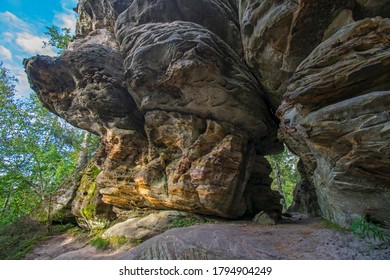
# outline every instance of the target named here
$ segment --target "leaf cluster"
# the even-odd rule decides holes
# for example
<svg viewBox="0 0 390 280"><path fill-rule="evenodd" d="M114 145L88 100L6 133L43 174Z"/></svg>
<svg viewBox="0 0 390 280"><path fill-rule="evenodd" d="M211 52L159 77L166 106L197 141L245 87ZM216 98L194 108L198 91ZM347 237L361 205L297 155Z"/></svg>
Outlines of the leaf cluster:
<svg viewBox="0 0 390 280"><path fill-rule="evenodd" d="M58 53L62 53L73 39L73 35L71 34L71 30L68 28L60 28L56 26L52 25L53 26L48 26L46 27L47 31L44 33L50 37L50 38L48 42L44 41L43 43L43 47L52 46L56 47L58 49Z"/></svg>
<svg viewBox="0 0 390 280"><path fill-rule="evenodd" d="M0 64L0 224L10 223L27 214L41 201L58 187L63 180L71 174L75 167L84 132L71 126L43 107L36 96L32 94L26 99L15 99L15 87L16 79Z"/></svg>
<svg viewBox="0 0 390 280"><path fill-rule="evenodd" d="M267 156L266 157L272 168L272 172L270 175L273 180L271 188L275 190L278 190L277 182L276 165L279 170L279 174L284 196L287 209L291 204L293 200L293 192L296 186L300 179L300 175L296 167L298 162L299 158L293 154L285 147L283 153L275 155Z"/></svg>
<svg viewBox="0 0 390 280"><path fill-rule="evenodd" d="M368 240L370 239L377 240L383 242L387 240L389 236L386 233L381 227L379 224L376 224L370 221L365 217L360 216L356 218L351 222L351 229L353 233L361 238Z"/></svg>

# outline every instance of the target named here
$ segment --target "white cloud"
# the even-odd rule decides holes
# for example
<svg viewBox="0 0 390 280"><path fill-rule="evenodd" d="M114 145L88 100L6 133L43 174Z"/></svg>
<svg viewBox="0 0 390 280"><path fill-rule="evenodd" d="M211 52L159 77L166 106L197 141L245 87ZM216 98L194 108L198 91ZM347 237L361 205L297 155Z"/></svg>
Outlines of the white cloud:
<svg viewBox="0 0 390 280"><path fill-rule="evenodd" d="M9 60L12 60L12 54L10 50L1 45L0 46L0 56L3 57L4 57Z"/></svg>
<svg viewBox="0 0 390 280"><path fill-rule="evenodd" d="M70 13L63 13L55 15L55 24L62 28L67 28L71 29L71 32L74 33L75 31L76 23L77 19L76 14L74 11L70 11Z"/></svg>
<svg viewBox="0 0 390 280"><path fill-rule="evenodd" d="M70 31L74 34L76 25L77 19L77 13L73 10L77 5L78 1L76 0L61 0L61 6L64 11L64 12L55 15L54 24L62 28L68 28L72 30Z"/></svg>
<svg viewBox="0 0 390 280"><path fill-rule="evenodd" d="M80 0L61 0L61 6L65 9L73 8L76 7L79 1Z"/></svg>
<svg viewBox="0 0 390 280"><path fill-rule="evenodd" d="M3 40L3 41L8 43L13 42L14 36L11 32L6 32L2 34Z"/></svg>
<svg viewBox="0 0 390 280"><path fill-rule="evenodd" d="M8 11L4 12L1 12L0 15L0 20L6 24L10 27L20 30L24 30L28 29L28 24L19 18L15 15Z"/></svg>
<svg viewBox="0 0 390 280"><path fill-rule="evenodd" d="M43 41L48 41L48 38L41 37L32 35L32 34L25 32L17 34L16 43L19 46L26 52L31 55L39 54L52 56L56 56L56 51L55 53L54 48L49 46L45 48L41 47L43 46Z"/></svg>

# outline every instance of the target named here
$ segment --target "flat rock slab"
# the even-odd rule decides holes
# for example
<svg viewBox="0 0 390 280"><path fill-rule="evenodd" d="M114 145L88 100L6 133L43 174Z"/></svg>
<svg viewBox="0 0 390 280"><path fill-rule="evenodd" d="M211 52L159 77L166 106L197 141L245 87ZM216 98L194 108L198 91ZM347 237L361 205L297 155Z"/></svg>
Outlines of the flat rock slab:
<svg viewBox="0 0 390 280"><path fill-rule="evenodd" d="M273 226L260 226L250 222L245 222L233 224L208 224L198 225L186 228L172 229L143 243L130 251L118 255L118 259L162 259L166 260L179 259L238 259L242 260L265 259L292 259L296 260L309 259L390 259L390 244L383 244L379 246L372 245L348 232L340 232L325 228L321 220L308 220L300 224L281 224Z"/></svg>

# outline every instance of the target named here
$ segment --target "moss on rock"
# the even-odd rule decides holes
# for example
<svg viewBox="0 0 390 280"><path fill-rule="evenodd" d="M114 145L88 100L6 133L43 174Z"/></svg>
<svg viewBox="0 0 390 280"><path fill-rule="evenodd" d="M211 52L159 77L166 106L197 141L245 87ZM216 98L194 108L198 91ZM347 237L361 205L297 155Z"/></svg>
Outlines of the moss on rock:
<svg viewBox="0 0 390 280"><path fill-rule="evenodd" d="M100 190L95 181L100 172L100 170L95 163L95 161L91 161L84 170L81 176L80 183L73 201L72 207L72 211L76 218L78 224L83 228L90 230L102 229L108 226L115 217L115 215L112 211L112 206L104 203L101 199Z"/></svg>

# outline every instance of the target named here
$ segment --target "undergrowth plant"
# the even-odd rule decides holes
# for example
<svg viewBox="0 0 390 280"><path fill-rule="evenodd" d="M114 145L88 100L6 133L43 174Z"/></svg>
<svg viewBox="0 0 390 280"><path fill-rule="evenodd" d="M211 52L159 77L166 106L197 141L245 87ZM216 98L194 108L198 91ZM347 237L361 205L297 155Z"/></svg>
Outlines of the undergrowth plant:
<svg viewBox="0 0 390 280"><path fill-rule="evenodd" d="M383 242L385 242L389 237L389 235L383 230L379 224L376 224L370 221L365 217L360 216L354 219L351 224L351 229L354 234L364 239L369 240L377 240Z"/></svg>
<svg viewBox="0 0 390 280"><path fill-rule="evenodd" d="M170 228L175 228L188 227L196 224L198 221L194 219L189 218L185 218L183 219L179 219L172 221L170 225L172 227Z"/></svg>
<svg viewBox="0 0 390 280"><path fill-rule="evenodd" d="M26 255L43 241L53 235L62 234L69 231L75 231L76 226L71 224L61 225L53 225L50 231L46 224L27 217L22 217L12 224L0 225L0 260L15 260L24 259Z"/></svg>
<svg viewBox="0 0 390 280"><path fill-rule="evenodd" d="M127 237L123 236L113 236L108 238L104 238L98 235L96 235L96 236L90 239L89 242L90 245L96 247L97 249L101 249L104 250L109 248L116 249L128 243Z"/></svg>
<svg viewBox="0 0 390 280"><path fill-rule="evenodd" d="M99 236L95 236L95 237L89 240L89 244L92 246L96 247L98 249L107 249L109 245L109 241Z"/></svg>

